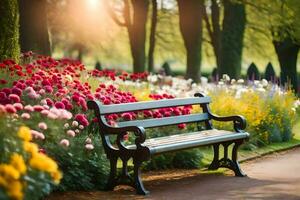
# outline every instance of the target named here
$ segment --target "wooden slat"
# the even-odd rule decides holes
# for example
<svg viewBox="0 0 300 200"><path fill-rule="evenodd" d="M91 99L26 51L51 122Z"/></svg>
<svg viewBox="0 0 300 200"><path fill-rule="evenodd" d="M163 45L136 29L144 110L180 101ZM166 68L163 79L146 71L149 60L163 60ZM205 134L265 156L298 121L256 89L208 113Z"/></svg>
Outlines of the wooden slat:
<svg viewBox="0 0 300 200"><path fill-rule="evenodd" d="M148 139L142 144L149 148L152 154L157 154L165 152L169 152L179 150L193 148L199 146L201 146L235 140L244 139L249 137L249 133L245 132L240 133L232 132L221 130L208 130L202 131L197 132L180 134L172 136L159 137L159 138ZM130 149L135 149L137 145L128 145L127 148ZM207 133L206 135L203 133Z"/></svg>
<svg viewBox="0 0 300 200"><path fill-rule="evenodd" d="M105 114L120 113L130 111L134 111L152 109L162 108L166 107L183 106L187 105L204 104L210 103L211 101L210 97L193 97L189 98L185 98L167 99L162 100L150 101L138 102L121 104L103 105L100 106L100 112L103 116Z"/></svg>
<svg viewBox="0 0 300 200"><path fill-rule="evenodd" d="M207 120L209 119L207 113L203 113L201 114L194 114L186 115L176 116L161 118L150 119L142 120L129 121L121 122L118 123L118 127L137 126L141 126L145 128L157 127L169 125L174 125L182 123L188 123Z"/></svg>
<svg viewBox="0 0 300 200"><path fill-rule="evenodd" d="M150 146L150 150L152 153L153 154L157 154L165 152L169 152L179 150L193 148L199 146L207 145L212 144L223 142L236 140L240 139L244 139L249 137L249 133L245 132L244 133L240 133L224 134L214 136L210 137L204 137L200 139L196 140L192 140L184 141L180 142L178 141L174 143L162 145L157 146L153 147Z"/></svg>
<svg viewBox="0 0 300 200"><path fill-rule="evenodd" d="M147 139L144 143L144 145L149 146L157 146L164 145L181 142L197 140L204 138L210 137L214 137L220 135L233 134L234 132L227 131L223 130L219 131L221 130L212 129L214 130L197 131L199 132L185 133L181 134L173 135L162 137L151 139Z"/></svg>

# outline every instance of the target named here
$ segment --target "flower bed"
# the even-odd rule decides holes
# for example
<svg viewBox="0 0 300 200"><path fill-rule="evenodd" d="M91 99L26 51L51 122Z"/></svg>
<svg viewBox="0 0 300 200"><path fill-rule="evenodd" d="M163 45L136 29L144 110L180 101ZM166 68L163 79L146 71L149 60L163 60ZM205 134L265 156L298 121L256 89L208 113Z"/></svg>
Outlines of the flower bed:
<svg viewBox="0 0 300 200"><path fill-rule="evenodd" d="M192 96L196 92L202 91L212 97L212 111L222 115L240 114L245 116L249 125L247 129L251 134L250 149L264 144L289 140L292 136L291 131L296 114L298 102L293 94L265 81L253 82L246 84L241 80L236 81L225 78L217 84L208 82L202 77L202 84L195 84L188 80L184 80L179 78L150 75L146 73L130 74L113 70L86 70L84 65L79 62L68 59L55 60L49 57L38 57L34 59L29 54L24 59L24 64L19 65L9 59L0 64L0 121L5 129L22 126L29 127L33 142L38 145L38 151L54 159L63 173L63 178L58 188L60 190L99 189L103 188L108 170L108 164L104 154L100 139L97 135L92 113L87 110L87 100L99 100L104 104L115 104L149 100ZM107 118L112 126L118 120L131 120L137 118L156 118L190 114L200 107L185 106L174 108L165 108L149 111L125 113L118 115L108 115ZM149 168L197 166L201 157L198 150L195 150L158 159L148 165ZM160 129L160 136L169 134L175 131L195 128L195 126L180 124L176 127L170 127L166 129ZM0 163L9 163L14 151L5 148L6 156ZM0 137L6 139L7 135L1 133ZM4 187L0 181L0 194ZM41 181L49 182L49 178L45 178ZM221 128L230 128L227 124ZM158 134L154 131L146 134ZM181 162L188 159L192 162ZM18 140L10 137L10 141ZM4 144L0 144L1 149Z"/></svg>

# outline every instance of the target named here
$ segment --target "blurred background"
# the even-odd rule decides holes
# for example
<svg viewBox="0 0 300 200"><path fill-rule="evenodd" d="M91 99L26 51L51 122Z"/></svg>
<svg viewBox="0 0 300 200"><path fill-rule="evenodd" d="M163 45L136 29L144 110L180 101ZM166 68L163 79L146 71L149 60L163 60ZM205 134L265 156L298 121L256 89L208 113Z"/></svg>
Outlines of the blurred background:
<svg viewBox="0 0 300 200"><path fill-rule="evenodd" d="M232 78L246 77L250 79L257 79L266 78L266 70L268 65L269 80L292 83L297 90L297 68L300 62L297 58L299 52L300 28L300 2L296 0L19 0L20 28L20 42L21 52L32 51L39 54L48 55L58 58L65 57L81 60L89 68L93 68L96 64L102 68L111 68L139 72L143 71L158 72L162 67L174 75L181 75L199 81L200 74L206 76L227 74Z"/></svg>

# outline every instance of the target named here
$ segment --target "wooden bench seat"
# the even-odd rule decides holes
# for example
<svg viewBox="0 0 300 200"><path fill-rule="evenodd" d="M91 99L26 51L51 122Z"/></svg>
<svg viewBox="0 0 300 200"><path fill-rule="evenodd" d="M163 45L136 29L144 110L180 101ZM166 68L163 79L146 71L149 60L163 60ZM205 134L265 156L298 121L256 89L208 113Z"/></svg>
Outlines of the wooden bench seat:
<svg viewBox="0 0 300 200"><path fill-rule="evenodd" d="M246 132L239 133L222 130L213 129L211 130L207 130L196 132L188 133L184 133L176 135L167 136L149 139L146 139L143 145L149 148L150 152L152 155L179 150L187 149L196 147L209 145L218 142L223 142L242 139L248 138L249 134ZM136 149L136 145L129 145L125 148L132 149Z"/></svg>
<svg viewBox="0 0 300 200"><path fill-rule="evenodd" d="M246 122L242 116L234 116L222 117L212 114L208 105L211 101L210 98L198 92L194 97L186 98L170 99L142 102L108 105L104 105L98 101L89 101L88 104L89 109L93 109L98 120L100 134L105 152L110 162L110 173L107 185L107 190L113 190L115 186L122 184L129 185L135 188L138 194L144 195L150 193L144 188L141 176L140 166L143 162L158 154L209 145L213 145L214 154L214 158L208 169L214 170L223 167L233 170L236 176L245 176L239 166L237 159L237 152L238 148L243 142L249 138L249 133L245 132ZM149 119L138 119L127 121L116 122L113 127L107 120L106 117L111 114L120 114L126 112L136 112L146 110L153 110L162 108L173 107L188 106L191 105L199 105L201 112L192 114ZM151 138L147 133L148 129L180 124L182 123L196 123L199 131L184 133L180 133L163 137ZM232 122L234 131L217 130L213 127L212 120L230 122ZM134 134L135 139L133 144L127 145L123 140L124 136L129 133ZM133 176L129 176L127 165L129 159L133 158L134 170ZM121 174L117 172L117 159L121 159L123 165ZM224 157L219 159L219 148L221 144L224 148ZM231 159L228 155L228 148L233 143ZM117 136L116 144L112 144L111 136ZM200 128L199 123L204 123L206 129Z"/></svg>

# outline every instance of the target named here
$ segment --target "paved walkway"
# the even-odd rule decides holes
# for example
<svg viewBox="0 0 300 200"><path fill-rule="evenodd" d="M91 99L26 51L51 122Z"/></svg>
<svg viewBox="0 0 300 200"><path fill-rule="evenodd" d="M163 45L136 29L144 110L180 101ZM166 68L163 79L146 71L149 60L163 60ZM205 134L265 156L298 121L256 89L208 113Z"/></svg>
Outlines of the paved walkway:
<svg viewBox="0 0 300 200"><path fill-rule="evenodd" d="M48 200L83 200L87 199L94 200L107 199L105 200L128 199L163 200L208 200L249 199L256 200L261 199L300 200L300 147L286 152L275 154L247 162L242 164L242 169L247 173L248 177L242 178L232 176L231 172L226 171L225 174L219 173L201 173L197 170L176 170L167 172L156 172L148 173L144 178L144 183L146 188L151 191L150 195L145 197L134 195L134 191L129 188L120 188L112 192L76 192L52 195Z"/></svg>

